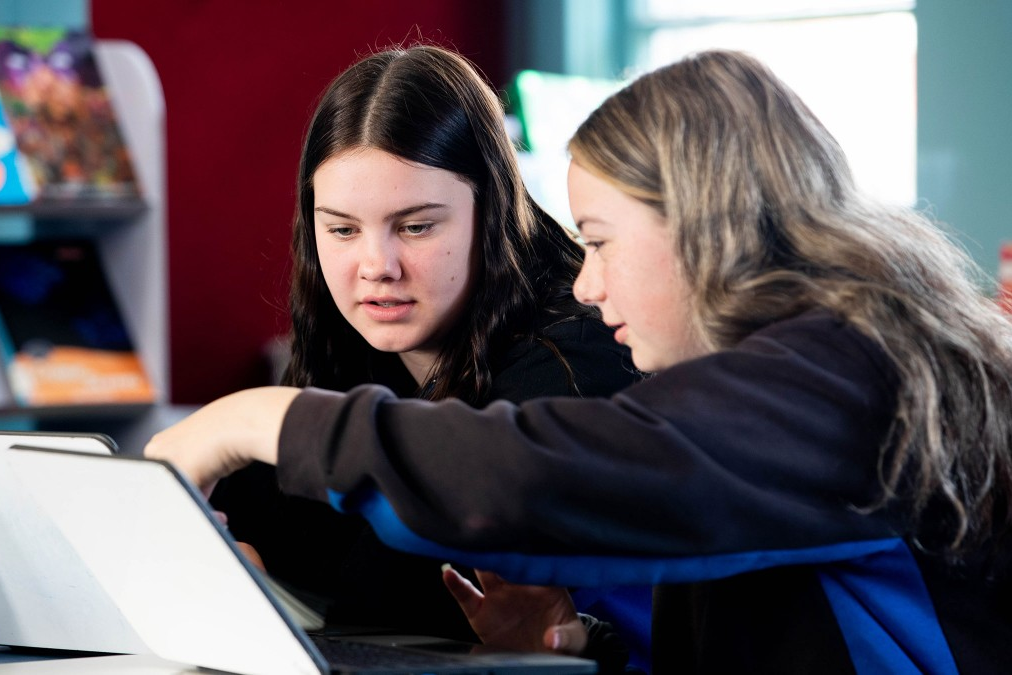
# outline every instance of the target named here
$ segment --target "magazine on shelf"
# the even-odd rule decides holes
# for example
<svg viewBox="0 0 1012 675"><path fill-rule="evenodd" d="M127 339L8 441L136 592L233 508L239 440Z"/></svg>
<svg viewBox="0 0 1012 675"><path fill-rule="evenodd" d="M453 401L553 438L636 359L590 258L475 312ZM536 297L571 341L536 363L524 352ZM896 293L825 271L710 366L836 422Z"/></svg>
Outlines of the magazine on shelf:
<svg viewBox="0 0 1012 675"><path fill-rule="evenodd" d="M0 244L0 358L10 400L0 402L0 407L11 408L99 404L150 403L156 399L155 391L136 350L104 274L97 250L91 240L38 240L19 244Z"/></svg>
<svg viewBox="0 0 1012 675"><path fill-rule="evenodd" d="M86 32L57 28L0 27L0 170L0 204L15 205L39 201L134 199L140 197L138 184L129 153L119 128L112 103L95 58L93 40Z"/></svg>
<svg viewBox="0 0 1012 675"><path fill-rule="evenodd" d="M24 156L18 151L16 142L2 106L0 106L0 205L16 205L29 203L37 192L37 188L32 175L31 170Z"/></svg>

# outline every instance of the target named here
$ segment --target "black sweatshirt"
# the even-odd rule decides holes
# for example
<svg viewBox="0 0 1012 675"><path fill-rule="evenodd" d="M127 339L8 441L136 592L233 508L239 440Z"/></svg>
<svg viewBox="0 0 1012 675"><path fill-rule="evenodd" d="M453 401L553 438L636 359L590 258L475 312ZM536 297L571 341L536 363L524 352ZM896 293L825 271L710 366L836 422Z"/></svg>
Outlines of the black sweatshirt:
<svg viewBox="0 0 1012 675"><path fill-rule="evenodd" d="M881 350L856 330L823 313L811 313L761 329L734 348L675 366L608 399L539 399L519 405L499 401L478 412L457 402L400 401L382 387L360 387L345 395L307 389L292 404L281 432L278 472L281 489L365 515L386 544L497 572L517 582L586 586L625 583L654 583L654 672L866 673L871 672L1004 672L1012 661L1008 548L995 547L954 566L922 553L912 543L901 504L866 512L881 493L876 467L894 415L895 373Z"/></svg>
<svg viewBox="0 0 1012 675"><path fill-rule="evenodd" d="M230 530L237 540L251 544L262 557L268 572L325 613L329 624L375 625L411 632L474 640L474 636L463 614L441 581L440 566L444 561L402 553L383 546L362 517L339 513L324 503L280 494L273 466L254 464L221 481L210 499L215 508L227 513ZM517 342L497 362L492 381L492 398L520 401L539 396L585 395L606 396L640 379L632 365L628 350L614 341L611 331L597 319L574 317L539 330L540 340L524 339ZM377 355L374 371L377 381L408 397L418 388L396 354ZM493 478L498 474L497 459L492 456L480 472ZM564 356L573 374L575 392L563 365L546 341Z"/></svg>

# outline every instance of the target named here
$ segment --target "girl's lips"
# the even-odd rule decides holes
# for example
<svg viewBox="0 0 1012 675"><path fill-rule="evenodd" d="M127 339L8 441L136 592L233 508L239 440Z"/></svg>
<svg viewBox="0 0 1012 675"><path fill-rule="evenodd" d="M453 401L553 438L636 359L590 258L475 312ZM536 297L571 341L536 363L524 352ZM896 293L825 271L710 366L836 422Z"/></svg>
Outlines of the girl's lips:
<svg viewBox="0 0 1012 675"><path fill-rule="evenodd" d="M620 344L625 344L626 340L628 336L628 328L626 324L621 324L615 329L614 336L614 340Z"/></svg>
<svg viewBox="0 0 1012 675"><path fill-rule="evenodd" d="M388 301L381 301L363 302L359 305L367 315L374 320L386 322L391 321L402 321L410 315L416 303L412 301L398 301L390 300Z"/></svg>

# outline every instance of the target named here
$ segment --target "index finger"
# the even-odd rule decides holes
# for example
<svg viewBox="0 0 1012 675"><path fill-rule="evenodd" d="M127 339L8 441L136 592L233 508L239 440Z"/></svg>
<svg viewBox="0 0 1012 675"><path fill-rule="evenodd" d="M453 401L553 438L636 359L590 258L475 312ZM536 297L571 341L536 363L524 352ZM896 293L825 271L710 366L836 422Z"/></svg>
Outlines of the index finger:
<svg viewBox="0 0 1012 675"><path fill-rule="evenodd" d="M472 618L480 611L484 596L470 581L461 575L447 563L442 568L442 576L444 584L457 602L468 619Z"/></svg>

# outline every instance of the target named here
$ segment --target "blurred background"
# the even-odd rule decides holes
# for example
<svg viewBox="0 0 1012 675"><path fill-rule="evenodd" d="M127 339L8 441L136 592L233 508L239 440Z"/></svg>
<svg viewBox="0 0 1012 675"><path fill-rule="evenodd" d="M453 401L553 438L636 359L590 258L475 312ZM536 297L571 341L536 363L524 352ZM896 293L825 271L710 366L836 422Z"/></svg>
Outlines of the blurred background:
<svg viewBox="0 0 1012 675"><path fill-rule="evenodd" d="M630 77L705 47L746 49L766 61L805 98L847 150L860 183L882 199L919 206L952 227L984 269L997 276L1002 242L1012 239L1012 222L1006 202L1012 193L1012 2L1001 0L796 1L792 0L388 0L381 2L331 0L0 0L0 25L81 27L101 40L127 40L141 47L155 67L165 100L165 291L167 295L167 403L192 405L272 380L270 348L287 330L288 255L296 169L303 132L318 96L327 83L361 54L397 42L421 39L453 47L473 61L506 99L532 194L557 217L567 222L564 144L577 124L605 96Z"/></svg>

